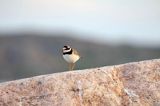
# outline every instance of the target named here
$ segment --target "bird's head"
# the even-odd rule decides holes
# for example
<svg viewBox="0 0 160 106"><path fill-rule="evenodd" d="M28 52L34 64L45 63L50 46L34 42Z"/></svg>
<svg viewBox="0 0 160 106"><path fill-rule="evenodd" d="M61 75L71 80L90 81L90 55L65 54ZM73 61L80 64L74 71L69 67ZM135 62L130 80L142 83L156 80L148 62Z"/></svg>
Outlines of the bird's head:
<svg viewBox="0 0 160 106"><path fill-rule="evenodd" d="M66 44L63 48L63 50L69 50L71 47L67 45Z"/></svg>
<svg viewBox="0 0 160 106"><path fill-rule="evenodd" d="M72 50L70 46L66 45L63 47L63 53L70 52Z"/></svg>

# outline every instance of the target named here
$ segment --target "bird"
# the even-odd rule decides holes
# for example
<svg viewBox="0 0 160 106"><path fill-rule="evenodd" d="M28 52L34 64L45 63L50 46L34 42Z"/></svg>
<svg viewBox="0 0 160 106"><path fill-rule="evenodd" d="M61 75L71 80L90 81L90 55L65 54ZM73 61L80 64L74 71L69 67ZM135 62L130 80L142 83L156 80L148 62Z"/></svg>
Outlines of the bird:
<svg viewBox="0 0 160 106"><path fill-rule="evenodd" d="M69 69L70 71L74 69L75 63L80 59L80 55L76 49L72 48L68 45L67 45L63 46L63 47L62 51L64 60L69 64Z"/></svg>

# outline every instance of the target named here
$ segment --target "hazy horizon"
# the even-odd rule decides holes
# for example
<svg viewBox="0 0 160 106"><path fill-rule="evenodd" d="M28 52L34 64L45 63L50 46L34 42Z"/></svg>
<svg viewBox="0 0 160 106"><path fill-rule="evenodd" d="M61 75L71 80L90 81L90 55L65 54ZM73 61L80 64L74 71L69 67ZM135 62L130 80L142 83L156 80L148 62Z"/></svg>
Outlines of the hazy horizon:
<svg viewBox="0 0 160 106"><path fill-rule="evenodd" d="M74 37L88 40L95 40L104 42L107 41L116 43L121 42L127 42L135 45L156 46L156 47L160 46L160 0L137 0L133 1L121 0L75 0L77 1L71 0L66 0L68 1L62 0L58 1L54 0L16 0L12 1L6 0L0 0L0 32L11 32L17 30L21 31L26 30L38 29L40 31L57 31L62 32L60 31L72 32L77 34L72 36Z"/></svg>

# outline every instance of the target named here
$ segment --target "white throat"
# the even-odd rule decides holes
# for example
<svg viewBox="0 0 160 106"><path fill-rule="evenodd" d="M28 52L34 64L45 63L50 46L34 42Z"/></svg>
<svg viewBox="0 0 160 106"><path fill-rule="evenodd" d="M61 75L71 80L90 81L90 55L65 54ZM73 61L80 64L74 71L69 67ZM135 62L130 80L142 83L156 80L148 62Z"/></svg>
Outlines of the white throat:
<svg viewBox="0 0 160 106"><path fill-rule="evenodd" d="M72 54L66 54L62 56L64 57L63 58L69 63L74 63L79 60L80 57L78 55Z"/></svg>

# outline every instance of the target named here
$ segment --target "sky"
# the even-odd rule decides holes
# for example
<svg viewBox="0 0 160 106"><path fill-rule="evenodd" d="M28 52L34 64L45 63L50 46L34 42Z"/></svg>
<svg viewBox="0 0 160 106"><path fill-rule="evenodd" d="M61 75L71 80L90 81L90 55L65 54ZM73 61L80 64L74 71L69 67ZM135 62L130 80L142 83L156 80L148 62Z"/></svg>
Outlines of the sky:
<svg viewBox="0 0 160 106"><path fill-rule="evenodd" d="M111 42L127 42L135 44L149 45L160 46L160 0L0 0L0 31L5 32L11 31L19 29L20 30L24 28L33 28L47 30L54 30L63 31L61 30L69 31L77 33L84 33L80 34L79 38L97 40L98 39L104 42L108 41Z"/></svg>

